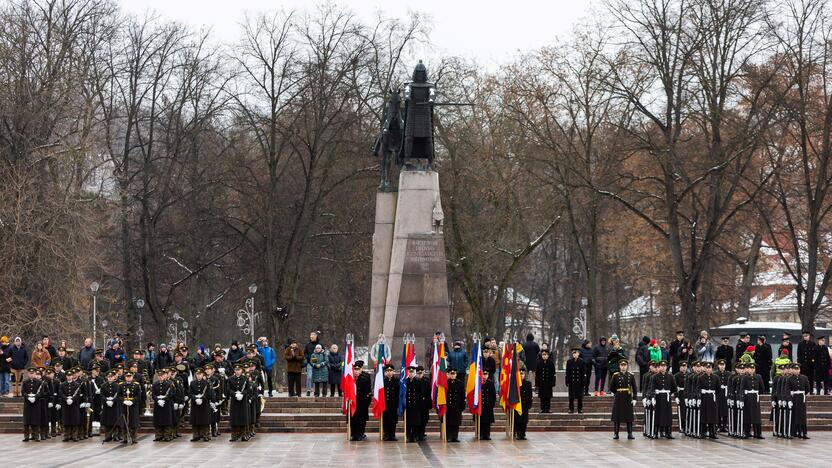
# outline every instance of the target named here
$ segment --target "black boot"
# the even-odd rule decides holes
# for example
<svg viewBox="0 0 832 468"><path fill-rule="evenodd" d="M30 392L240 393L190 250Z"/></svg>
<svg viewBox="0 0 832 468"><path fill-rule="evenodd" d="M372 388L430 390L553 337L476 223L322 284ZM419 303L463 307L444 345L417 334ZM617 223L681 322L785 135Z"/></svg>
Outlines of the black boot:
<svg viewBox="0 0 832 468"><path fill-rule="evenodd" d="M632 429L633 425L632 423L627 423L628 440L634 440L635 438L632 433Z"/></svg>
<svg viewBox="0 0 832 468"><path fill-rule="evenodd" d="M618 441L619 437L620 423L615 423L614 434L613 439Z"/></svg>
<svg viewBox="0 0 832 468"><path fill-rule="evenodd" d="M24 437L22 441L23 442L28 442L30 439L30 426L24 426Z"/></svg>

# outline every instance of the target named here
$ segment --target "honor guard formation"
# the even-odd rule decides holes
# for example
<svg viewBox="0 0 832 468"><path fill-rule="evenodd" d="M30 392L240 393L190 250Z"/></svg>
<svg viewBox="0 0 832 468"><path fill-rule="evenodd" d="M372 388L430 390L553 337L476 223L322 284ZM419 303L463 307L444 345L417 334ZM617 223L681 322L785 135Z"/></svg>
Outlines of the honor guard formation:
<svg viewBox="0 0 832 468"><path fill-rule="evenodd" d="M573 349L563 366L570 414L582 414L594 369L595 395L609 401L613 438L635 439L633 428L637 421L643 422L642 437L674 439L674 430L688 438L717 439L721 434L738 439L763 439L763 420L772 427L773 437L808 439L807 398L814 393L828 393L829 350L823 337L814 342L807 332L795 353L786 335L775 360L763 336L752 346L748 333L741 333L736 347L729 346L727 337L719 348L690 345L681 330L669 347L645 336L635 353L638 374L631 372L631 363L617 335L592 347L588 341ZM201 346L193 357L181 342L169 350L163 344L157 356L137 348L129 359L116 343L105 351L86 344L79 360L73 357L74 350L61 345L45 366L32 365L16 376L13 395L23 397L23 442L36 442L60 437L63 442L74 442L100 435L103 443L136 444L142 416L152 417L155 442L172 442L190 425L191 442L209 442L219 437L223 418L230 428L230 442L245 442L256 436L266 396L270 394L274 354L266 340L240 348L234 341L228 354L218 345L208 352ZM546 344L538 345L530 334L525 342L499 343L493 338L475 338L469 352L461 340L446 348L444 335L438 331L425 353L424 364L417 363L416 341L406 336L398 375L391 361L390 347L382 334L368 352L373 370L356 358L352 339L348 339L343 357L335 344L326 353L314 332L305 348L294 341L285 348L290 395L300 397L300 374L306 366L308 397L314 385L316 397L330 384L330 396L340 395L350 441L364 441L370 416L379 420L380 441L397 441L397 426L402 421L405 442L427 441L427 425L433 416L440 424L440 440L451 443L460 442L460 427L467 416L473 418L475 439L490 440L497 410L506 413L506 437L525 441L531 408L550 413L557 368ZM52 348L46 339L37 349ZM771 395L764 405L760 395Z"/></svg>

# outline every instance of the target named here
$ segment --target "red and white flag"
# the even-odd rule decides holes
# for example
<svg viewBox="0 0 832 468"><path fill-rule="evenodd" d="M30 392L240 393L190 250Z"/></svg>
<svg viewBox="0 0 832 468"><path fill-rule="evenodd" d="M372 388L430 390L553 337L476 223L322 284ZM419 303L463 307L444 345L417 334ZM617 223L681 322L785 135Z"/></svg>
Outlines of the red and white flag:
<svg viewBox="0 0 832 468"><path fill-rule="evenodd" d="M341 386L344 396L343 398L342 411L345 416L349 408L350 415L354 415L356 410L356 388L354 372L354 356L353 343L347 342L345 350L345 357L344 366L342 371Z"/></svg>
<svg viewBox="0 0 832 468"><path fill-rule="evenodd" d="M383 375L385 363L383 358L384 356L384 343L379 343L378 346L377 366L375 374L372 407L373 414L376 419L380 419L382 414L386 409L386 402L384 384L384 379Z"/></svg>

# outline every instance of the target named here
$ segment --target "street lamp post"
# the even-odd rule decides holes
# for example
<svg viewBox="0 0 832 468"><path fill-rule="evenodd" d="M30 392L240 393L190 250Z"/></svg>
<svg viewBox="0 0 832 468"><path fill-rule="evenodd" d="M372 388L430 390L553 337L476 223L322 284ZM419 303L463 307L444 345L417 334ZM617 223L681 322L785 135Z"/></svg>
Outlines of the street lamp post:
<svg viewBox="0 0 832 468"><path fill-rule="evenodd" d="M255 343L255 325L258 314L255 311L255 301L254 297L257 290L257 285L253 283L249 287L250 297L246 299L244 308L237 311L237 325L243 333L251 337L251 343Z"/></svg>
<svg viewBox="0 0 832 468"><path fill-rule="evenodd" d="M90 289L93 295L93 334L93 346L95 349L96 343L97 321L97 293L100 287L99 282L92 282L90 285Z"/></svg>
<svg viewBox="0 0 832 468"><path fill-rule="evenodd" d="M578 311L578 316L573 319L573 327L572 332L582 340L586 339L587 334L586 311L586 306L587 302L585 298L582 301L582 306L579 312Z"/></svg>
<svg viewBox="0 0 832 468"><path fill-rule="evenodd" d="M142 298L138 298L135 303L137 308L138 324L138 329L136 330L136 334L138 338L139 344L138 342L140 348L143 341L143 337L144 333L142 325L142 313L145 302Z"/></svg>
<svg viewBox="0 0 832 468"><path fill-rule="evenodd" d="M173 317L173 322L168 325L168 330L170 346L174 348L179 340L186 344L188 326L188 322L181 316L177 313L174 313ZM180 331L179 324L180 320L182 322Z"/></svg>

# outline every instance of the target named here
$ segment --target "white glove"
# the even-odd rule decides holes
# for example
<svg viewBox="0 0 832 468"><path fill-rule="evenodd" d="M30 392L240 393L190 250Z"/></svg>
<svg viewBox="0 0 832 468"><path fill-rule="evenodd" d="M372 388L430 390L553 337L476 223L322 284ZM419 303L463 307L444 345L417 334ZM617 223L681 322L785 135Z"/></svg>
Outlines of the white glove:
<svg viewBox="0 0 832 468"><path fill-rule="evenodd" d="M99 395L101 392L100 388L99 390L98 388L95 392L96 395Z"/></svg>
<svg viewBox="0 0 832 468"><path fill-rule="evenodd" d="M240 392L236 392L235 395L236 400L238 401L242 401L243 399L243 394Z"/></svg>
<svg viewBox="0 0 832 468"><path fill-rule="evenodd" d="M112 407L113 405L113 401L108 399L106 402L106 404L108 407Z"/></svg>
<svg viewBox="0 0 832 468"><path fill-rule="evenodd" d="M51 402L48 403L48 408L53 408L54 406L55 405Z"/></svg>
<svg viewBox="0 0 832 468"><path fill-rule="evenodd" d="M185 396L184 399L185 402L189 401L189 397L187 396Z"/></svg>
<svg viewBox="0 0 832 468"><path fill-rule="evenodd" d="M129 407L133 405L133 401L131 401L127 400L129 401L124 401L124 405L128 406Z"/></svg>
<svg viewBox="0 0 832 468"><path fill-rule="evenodd" d="M637 402L635 401L637 400L632 400L632 405L635 406Z"/></svg>
<svg viewBox="0 0 832 468"><path fill-rule="evenodd" d="M202 404L202 400L201 398L197 398L193 401L195 401L196 405L200 405Z"/></svg>
<svg viewBox="0 0 832 468"><path fill-rule="evenodd" d="M70 396L70 398L67 398L66 401L67 405L71 405L73 404L73 400Z"/></svg>
<svg viewBox="0 0 832 468"><path fill-rule="evenodd" d="M775 408L777 406L777 402L773 401L771 403L773 408Z"/></svg>
<svg viewBox="0 0 832 468"><path fill-rule="evenodd" d="M788 407L791 409L793 406L793 402L791 401L788 402Z"/></svg>
<svg viewBox="0 0 832 468"><path fill-rule="evenodd" d="M82 409L87 407L87 404L85 403L81 403L80 405L79 403L79 408L83 408Z"/></svg>
<svg viewBox="0 0 832 468"><path fill-rule="evenodd" d="M31 396L27 398L28 401L33 404L35 403L36 399L34 396Z"/></svg>
<svg viewBox="0 0 832 468"><path fill-rule="evenodd" d="M648 401L646 398L642 400L642 403L644 407L648 407Z"/></svg>
<svg viewBox="0 0 832 468"><path fill-rule="evenodd" d="M160 399L157 401L157 405L160 407L164 407L165 403L165 401L164 399Z"/></svg>
<svg viewBox="0 0 832 468"><path fill-rule="evenodd" d="M224 367L220 367L219 370L220 373L224 375L225 373L225 369Z"/></svg>
<svg viewBox="0 0 832 468"><path fill-rule="evenodd" d="M61 405L60 404L56 404L55 407L58 411L59 410L61 409Z"/></svg>

